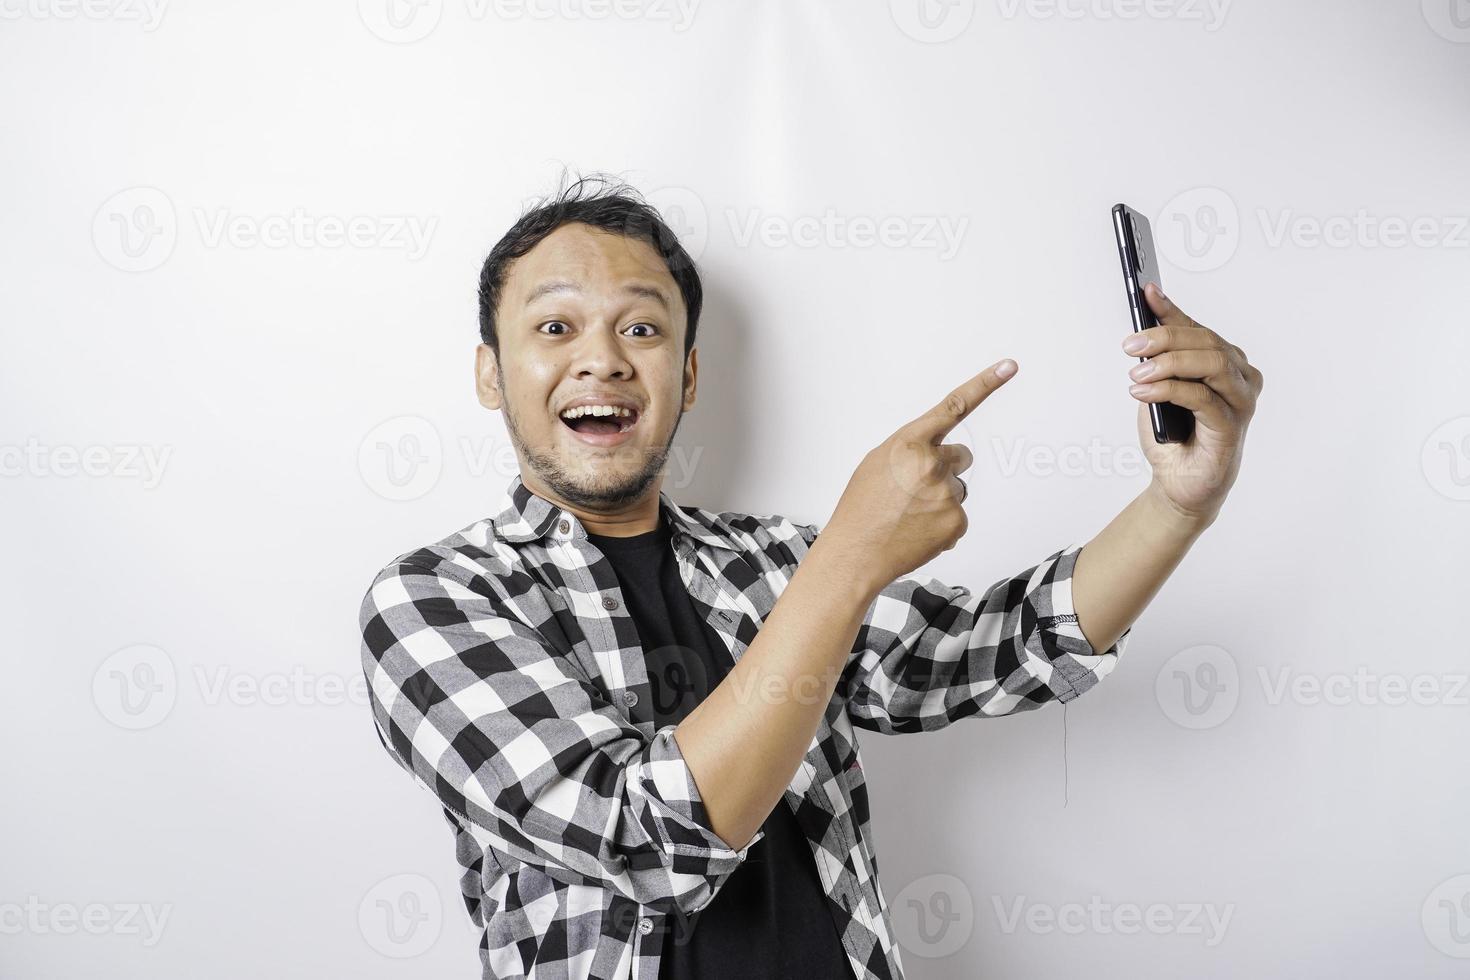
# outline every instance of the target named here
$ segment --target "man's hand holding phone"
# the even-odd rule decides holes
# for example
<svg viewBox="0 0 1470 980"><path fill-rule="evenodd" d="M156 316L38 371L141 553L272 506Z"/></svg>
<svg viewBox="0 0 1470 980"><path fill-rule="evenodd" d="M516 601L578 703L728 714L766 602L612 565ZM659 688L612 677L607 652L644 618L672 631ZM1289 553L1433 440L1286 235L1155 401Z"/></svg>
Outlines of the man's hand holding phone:
<svg viewBox="0 0 1470 980"><path fill-rule="evenodd" d="M1140 402L1138 420L1140 442L1153 473L1151 488L1184 517L1205 523L1213 521L1238 474L1247 429L1263 386L1263 374L1249 362L1243 350L1187 315L1151 281L1142 293L1159 322L1155 327L1128 334L1121 347L1128 356L1148 358L1129 370L1131 395ZM1187 442L1157 443L1151 427L1147 403L1174 403L1194 414L1194 430Z"/></svg>
<svg viewBox="0 0 1470 980"><path fill-rule="evenodd" d="M1238 475L1246 432L1263 386L1263 376L1241 349L1183 312L1160 289L1148 247L1141 251L1132 236L1147 224L1129 210L1129 221L1118 221L1120 250L1134 308L1135 331L1123 340L1122 351L1139 362L1130 371L1130 394L1139 401L1138 426L1140 443L1153 472L1148 492L1190 524L1211 524ZM923 415L903 425L862 459L814 547L838 556L871 595L953 547L969 528L962 504L968 491L959 475L972 466L972 453L964 445L943 443L949 432L1016 373L1016 364L1006 358L965 382ZM1166 402L1178 419L1158 411ZM1161 434L1178 441L1160 442Z"/></svg>

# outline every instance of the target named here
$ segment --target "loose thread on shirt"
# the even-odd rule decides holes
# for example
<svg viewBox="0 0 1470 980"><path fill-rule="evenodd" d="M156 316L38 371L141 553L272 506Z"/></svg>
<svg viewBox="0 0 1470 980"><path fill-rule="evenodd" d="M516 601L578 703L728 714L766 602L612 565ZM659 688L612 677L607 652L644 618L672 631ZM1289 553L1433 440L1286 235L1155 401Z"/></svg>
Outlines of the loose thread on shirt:
<svg viewBox="0 0 1470 980"><path fill-rule="evenodd" d="M1064 808L1066 808L1069 800L1069 776L1067 752L1067 703L1063 702L1062 706L1063 730L1063 753L1064 775Z"/></svg>

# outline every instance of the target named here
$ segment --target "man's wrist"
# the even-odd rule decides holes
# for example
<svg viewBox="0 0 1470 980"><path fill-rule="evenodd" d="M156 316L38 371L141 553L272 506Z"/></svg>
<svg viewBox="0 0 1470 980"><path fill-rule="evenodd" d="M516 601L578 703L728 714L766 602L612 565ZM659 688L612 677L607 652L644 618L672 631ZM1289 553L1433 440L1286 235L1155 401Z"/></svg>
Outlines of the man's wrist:
<svg viewBox="0 0 1470 980"><path fill-rule="evenodd" d="M1177 536L1192 541L1210 527L1218 517L1219 507L1203 512L1196 512L1179 507L1157 483L1150 483L1143 495L1160 526Z"/></svg>
<svg viewBox="0 0 1470 980"><path fill-rule="evenodd" d="M879 582L874 575L874 562L835 535L823 530L815 539L801 565L801 569L810 569L826 588L834 590L833 594L857 604L865 611L889 582Z"/></svg>

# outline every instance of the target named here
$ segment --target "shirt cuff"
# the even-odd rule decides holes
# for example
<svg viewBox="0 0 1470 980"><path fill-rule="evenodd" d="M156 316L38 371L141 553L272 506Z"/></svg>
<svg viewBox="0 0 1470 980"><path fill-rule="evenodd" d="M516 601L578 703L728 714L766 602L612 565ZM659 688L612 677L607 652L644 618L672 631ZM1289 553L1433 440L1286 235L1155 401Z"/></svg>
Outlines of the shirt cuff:
<svg viewBox="0 0 1470 980"><path fill-rule="evenodd" d="M713 831L701 794L673 734L676 724L669 724L657 730L636 778L651 804L655 826L674 865L674 871L708 875L721 875L731 872L746 859L749 849L766 835L760 828L743 848L733 849ZM697 867L690 862L704 862L706 867Z"/></svg>
<svg viewBox="0 0 1470 980"><path fill-rule="evenodd" d="M1051 676L1045 680L1060 701L1066 702L1089 690L1113 670L1126 647L1132 628L1131 623L1108 650L1098 653L1082 631L1073 602L1073 578L1075 565L1083 544L1074 544L1057 553L1049 576L1050 588L1043 589L1036 603L1037 629L1026 645L1050 664Z"/></svg>

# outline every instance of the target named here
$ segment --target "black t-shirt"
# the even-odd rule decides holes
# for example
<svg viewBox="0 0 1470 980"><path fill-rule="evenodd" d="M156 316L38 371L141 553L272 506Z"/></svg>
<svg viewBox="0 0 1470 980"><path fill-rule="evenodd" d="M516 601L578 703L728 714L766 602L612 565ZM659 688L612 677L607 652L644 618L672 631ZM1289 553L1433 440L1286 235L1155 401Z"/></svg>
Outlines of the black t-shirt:
<svg viewBox="0 0 1470 980"><path fill-rule="evenodd" d="M659 980L760 980L796 977L806 980L850 980L853 976L819 877L811 847L784 798L762 825L766 837L750 847L747 858L729 877L713 900L681 926L677 915L667 916ZM666 522L661 514L659 529L630 537L588 536L612 563L645 654L657 727L681 721L718 685L734 664L722 640L696 612L679 573Z"/></svg>

